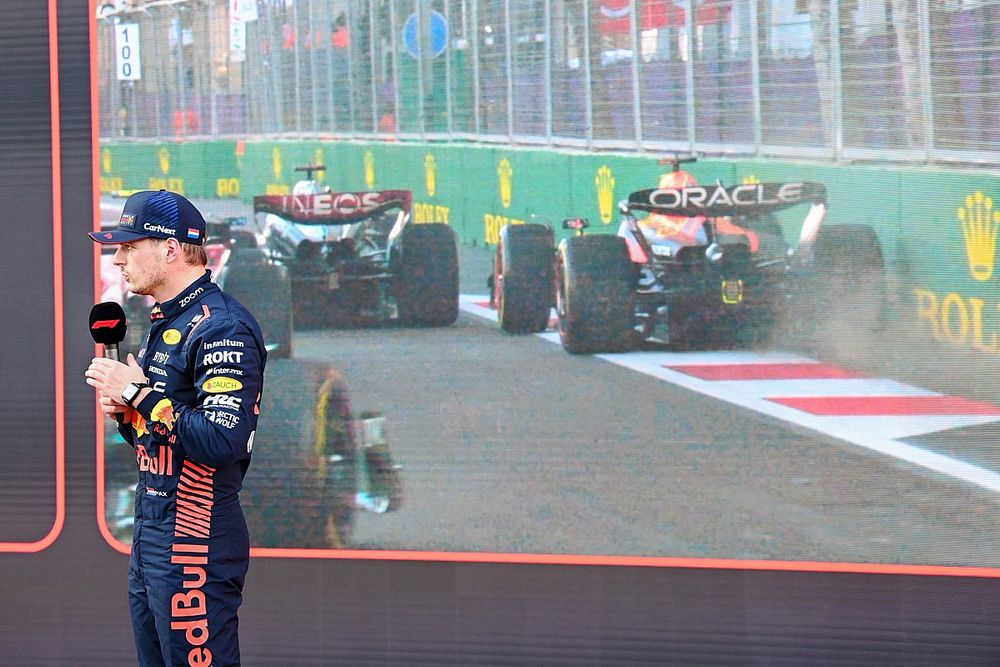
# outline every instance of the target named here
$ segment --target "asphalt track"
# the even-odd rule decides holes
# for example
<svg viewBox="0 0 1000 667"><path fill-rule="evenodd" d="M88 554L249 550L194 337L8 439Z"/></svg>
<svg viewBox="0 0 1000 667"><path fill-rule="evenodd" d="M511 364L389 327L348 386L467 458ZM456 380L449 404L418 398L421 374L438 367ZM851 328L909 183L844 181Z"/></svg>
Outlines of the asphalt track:
<svg viewBox="0 0 1000 667"><path fill-rule="evenodd" d="M711 353L656 351L594 357L569 355L553 342L554 334L515 336L502 333L483 304L491 253L484 248L461 248L463 310L455 326L438 329L381 328L364 330L311 329L296 331L296 357L330 362L344 372L356 411L378 409L386 414L392 450L403 467L406 495L400 511L381 515L359 512L351 547L380 550L670 557L1000 567L1000 456L991 451L1000 431L1000 409L971 392L953 392L962 378L922 384L911 366L872 375L872 363L845 364L784 351Z"/></svg>
<svg viewBox="0 0 1000 667"><path fill-rule="evenodd" d="M387 416L393 449L403 466L407 501L398 513L359 516L353 546L365 549L750 559L892 564L998 566L1000 487L992 486L1000 461L989 449L988 429L1000 424L1000 409L985 402L947 395L785 352L645 352L597 357L571 356L552 342L556 335L513 336L502 333L482 307L485 296L465 297L457 325L441 329L307 330L296 334L297 356L327 360L343 370L357 409L381 409ZM491 256L486 249L462 248L463 289L482 291ZM772 374L762 379L701 379L688 373L732 372L741 367ZM898 453L905 450L937 453L956 466L940 471ZM837 415L839 405L853 406L858 396L880 398L873 414ZM819 395L820 416L767 400L767 396L803 401ZM894 442L896 450L876 451L867 441ZM676 371L648 372L659 364L658 354ZM904 404L884 400L887 396L902 397ZM769 413L758 408L763 401L773 406Z"/></svg>

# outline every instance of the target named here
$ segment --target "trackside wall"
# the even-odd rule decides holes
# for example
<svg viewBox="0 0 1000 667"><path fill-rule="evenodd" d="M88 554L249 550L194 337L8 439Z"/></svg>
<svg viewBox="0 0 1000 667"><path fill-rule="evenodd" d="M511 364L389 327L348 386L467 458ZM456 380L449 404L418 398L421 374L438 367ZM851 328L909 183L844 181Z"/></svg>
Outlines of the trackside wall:
<svg viewBox="0 0 1000 667"><path fill-rule="evenodd" d="M595 230L613 232L617 227L616 202L634 190L652 187L665 168L650 156L605 153L597 154L503 146L312 140L224 141L173 143L103 143L100 158L101 192L168 188L195 198L233 197L248 202L254 194L290 192L292 184L304 176L293 168L310 162L326 164L327 170L319 176L335 190L410 188L414 193L416 222L444 222L453 226L465 244L493 244L502 224L549 219L557 229L563 216L588 217ZM799 180L815 180L827 184L831 209L826 224L861 223L872 225L879 235L890 276L890 302L900 328L940 349L994 362L1000 359L1000 270L997 247L1000 224L1000 173L971 170L816 164L760 160L704 159L688 167L702 183ZM784 216L788 238L795 238L801 216L794 212Z"/></svg>

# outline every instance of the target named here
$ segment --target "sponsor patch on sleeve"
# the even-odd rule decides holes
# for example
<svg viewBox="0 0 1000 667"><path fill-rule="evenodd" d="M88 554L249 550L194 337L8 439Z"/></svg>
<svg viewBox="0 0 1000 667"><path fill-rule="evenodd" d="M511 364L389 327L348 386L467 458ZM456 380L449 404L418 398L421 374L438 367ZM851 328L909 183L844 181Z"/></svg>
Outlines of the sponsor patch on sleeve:
<svg viewBox="0 0 1000 667"><path fill-rule="evenodd" d="M202 386L203 390L208 393L221 393L238 391L243 388L242 382L234 378L216 376L205 381Z"/></svg>

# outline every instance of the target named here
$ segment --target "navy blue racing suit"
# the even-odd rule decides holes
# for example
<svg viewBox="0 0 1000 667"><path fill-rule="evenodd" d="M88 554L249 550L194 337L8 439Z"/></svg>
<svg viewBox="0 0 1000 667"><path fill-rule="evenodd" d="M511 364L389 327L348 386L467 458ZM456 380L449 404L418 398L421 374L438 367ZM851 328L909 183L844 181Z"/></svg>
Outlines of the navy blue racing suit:
<svg viewBox="0 0 1000 667"><path fill-rule="evenodd" d="M128 413L118 431L134 446L139 471L129 575L129 603L140 665L239 665L238 614L249 557L249 534L237 495L250 462L262 389L266 352L260 328L250 312L211 281L209 272L170 301L153 306L151 328L137 358L154 389Z"/></svg>

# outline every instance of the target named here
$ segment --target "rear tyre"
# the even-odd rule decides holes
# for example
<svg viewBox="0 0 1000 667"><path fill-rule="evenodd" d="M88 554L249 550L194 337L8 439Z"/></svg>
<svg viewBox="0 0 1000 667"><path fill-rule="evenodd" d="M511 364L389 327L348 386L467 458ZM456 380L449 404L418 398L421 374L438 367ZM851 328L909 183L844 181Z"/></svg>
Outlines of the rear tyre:
<svg viewBox="0 0 1000 667"><path fill-rule="evenodd" d="M256 318L261 328L268 350L269 359L288 358L293 355L293 308L290 279L284 266L269 263L259 249L238 249L233 252L220 279L223 289L247 308Z"/></svg>
<svg viewBox="0 0 1000 667"><path fill-rule="evenodd" d="M252 456L253 461L240 494L253 545L263 547L340 548L349 545L354 522L354 499L357 492L356 443L351 420L349 396L345 384L339 374L325 363L296 360L268 362L265 373L265 388Z"/></svg>
<svg viewBox="0 0 1000 667"><path fill-rule="evenodd" d="M458 316L458 258L456 236L451 227L440 223L426 224L410 224L404 228L398 245L393 248L393 258L391 263L395 277L394 285L399 317L403 324L411 326L447 326L454 323Z"/></svg>
<svg viewBox="0 0 1000 667"><path fill-rule="evenodd" d="M624 241L621 237L607 235L573 237L565 240L559 245L557 259L557 308L560 338L565 351L576 354L588 354L622 351L631 346L635 336L632 326L635 315L635 272Z"/></svg>
<svg viewBox="0 0 1000 667"><path fill-rule="evenodd" d="M814 344L853 347L859 342L866 342L881 334L884 322L886 283L884 258L876 232L872 227L866 225L844 224L821 227L814 243L811 271L804 282L805 292L801 296L800 322L807 339Z"/></svg>
<svg viewBox="0 0 1000 667"><path fill-rule="evenodd" d="M544 331L548 326L550 311L554 300L553 287L553 273L554 247L552 229L540 224L505 225L500 232L499 266L494 281L496 288L496 304L500 326L506 332L518 334Z"/></svg>

